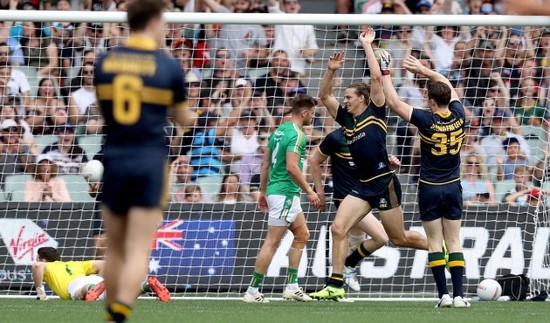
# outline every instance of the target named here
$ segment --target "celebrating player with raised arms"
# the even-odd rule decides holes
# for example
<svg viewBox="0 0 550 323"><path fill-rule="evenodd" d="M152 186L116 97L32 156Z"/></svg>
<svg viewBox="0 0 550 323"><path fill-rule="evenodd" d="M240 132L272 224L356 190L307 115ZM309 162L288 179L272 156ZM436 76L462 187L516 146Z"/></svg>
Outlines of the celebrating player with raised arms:
<svg viewBox="0 0 550 323"><path fill-rule="evenodd" d="M280 126L271 134L268 144L268 151L264 154L261 166L260 181L260 192L259 205L262 212L268 212L268 232L255 263L255 270L249 287L244 297L245 302L265 303L269 301L258 291L275 252L287 230L292 231L294 238L288 256L289 260L288 275L289 282L283 293L283 298L301 301L310 301L311 299L298 285L298 268L303 250L309 238L309 233L304 214L301 207L299 195L301 190L305 191L311 205L319 208L320 201L318 196L309 185L302 171L305 154L306 140L305 135L302 131L302 126L312 124L315 114L315 100L307 95L298 95L292 100L291 119Z"/></svg>
<svg viewBox="0 0 550 323"><path fill-rule="evenodd" d="M363 83L354 83L347 87L344 93L344 106L341 106L332 93L332 82L335 72L343 66L344 61L343 52L338 52L330 57L327 70L321 83L320 95L329 113L343 128L351 156L358 170L360 182L342 201L331 228L333 240L333 271L326 287L320 291L309 295L317 299L338 299L345 296L343 281L344 262L347 252L347 232L374 208L378 208L383 226L391 242L397 246L427 250L427 242L425 237L416 232L404 230L403 213L401 207L401 191L400 184L389 163L386 147L387 127L385 123L386 115L385 100L382 84L382 75L371 46L375 36L374 30L370 28L358 37L363 46L367 57L372 81L370 87ZM364 257L374 251L362 249Z"/></svg>
<svg viewBox="0 0 550 323"><path fill-rule="evenodd" d="M321 170L321 166L330 156L333 184L333 201L337 210L342 201L359 183L359 177L357 168L351 156L346 140L343 128L338 128L327 135L320 144L313 154L309 161L309 165L316 190L321 200L321 210L325 210L325 196ZM357 260L356 253L360 253L366 250L373 252L387 243L389 239L380 221L370 212L348 232L348 247L350 255L346 260L346 265L344 271L344 281L353 291L360 291L360 285L357 278L357 271L355 267L366 255L364 254ZM392 167L399 167L400 161L394 156L389 156L389 162ZM365 240L365 234L369 235L371 239ZM356 251L361 243L364 247Z"/></svg>
<svg viewBox="0 0 550 323"><path fill-rule="evenodd" d="M399 99L387 69L383 78L384 90L389 107L406 121L415 125L418 129L421 141L421 152L420 173L418 189L418 202L421 220L428 239L429 251L429 262L437 287L440 300L436 307L467 307L471 306L463 297L464 258L459 237L463 204L460 177L460 151L464 137L465 112L457 94L447 78L423 66L420 61L412 56L404 58L403 66L410 72L426 76L430 81L427 86L427 94L429 111L412 107ZM454 299L450 297L446 286L445 268L448 263L451 273ZM381 55L381 66L389 67L389 54L385 53ZM447 263L443 250L443 240L445 241L449 254Z"/></svg>

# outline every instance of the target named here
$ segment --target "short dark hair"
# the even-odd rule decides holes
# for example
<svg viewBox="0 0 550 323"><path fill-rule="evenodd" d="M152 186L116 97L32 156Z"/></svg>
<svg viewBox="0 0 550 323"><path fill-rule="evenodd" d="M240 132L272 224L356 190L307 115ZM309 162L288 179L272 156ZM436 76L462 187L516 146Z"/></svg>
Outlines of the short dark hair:
<svg viewBox="0 0 550 323"><path fill-rule="evenodd" d="M59 253L57 249L52 247L42 247L37 250L38 257L43 259L47 262L61 261L61 258Z"/></svg>
<svg viewBox="0 0 550 323"><path fill-rule="evenodd" d="M164 5L162 1L154 0L133 0L128 6L127 11L128 23L131 31L136 32L143 31L151 20L160 17L163 13L164 9Z"/></svg>
<svg viewBox="0 0 550 323"><path fill-rule="evenodd" d="M294 115L298 114L305 109L309 109L316 106L317 102L314 98L308 95L304 94L299 94L291 100L291 111Z"/></svg>
<svg viewBox="0 0 550 323"><path fill-rule="evenodd" d="M438 81L436 82L430 82L427 84L428 98L434 100L438 106L444 106L449 104L451 99L451 88L447 84L443 82Z"/></svg>
<svg viewBox="0 0 550 323"><path fill-rule="evenodd" d="M347 88L355 89L354 90L356 95L359 96L363 95L367 103L370 99L370 84L369 84L362 82L351 83Z"/></svg>

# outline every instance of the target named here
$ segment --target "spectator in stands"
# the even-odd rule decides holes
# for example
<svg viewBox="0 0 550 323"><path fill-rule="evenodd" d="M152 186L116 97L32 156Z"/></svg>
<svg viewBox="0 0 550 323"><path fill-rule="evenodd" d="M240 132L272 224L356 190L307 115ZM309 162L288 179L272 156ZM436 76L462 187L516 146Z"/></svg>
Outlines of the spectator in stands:
<svg viewBox="0 0 550 323"><path fill-rule="evenodd" d="M88 162L88 159L85 151L76 143L75 128L72 124L65 124L56 127L54 132L58 137L58 141L55 143L44 148L42 153L50 156L53 161L59 166L59 170L61 174L79 174L83 165Z"/></svg>
<svg viewBox="0 0 550 323"><path fill-rule="evenodd" d="M72 76L72 68L74 57L76 47L81 47L82 38L75 35L76 29L76 25L69 22L56 22L51 25L50 31L52 35L52 42L57 46L60 63L60 76L64 78Z"/></svg>
<svg viewBox="0 0 550 323"><path fill-rule="evenodd" d="M187 72L185 79L187 91L188 99L188 108L196 110L200 107L200 98L201 90L204 86L204 83L192 72Z"/></svg>
<svg viewBox="0 0 550 323"><path fill-rule="evenodd" d="M241 191L251 193L251 186L253 186L253 177L260 174L262 158L266 150L267 145L269 137L269 132L265 129L260 129L257 138L257 148L255 152L251 154L243 155L241 164L240 168L237 173L241 180Z"/></svg>
<svg viewBox="0 0 550 323"><path fill-rule="evenodd" d="M467 0L467 8L466 13L472 15L477 15L481 14L481 8L484 0Z"/></svg>
<svg viewBox="0 0 550 323"><path fill-rule="evenodd" d="M487 167L483 162L483 158L479 155L473 154L469 154L466 158L461 172L462 176L461 180L463 192L463 200L465 206L478 205L495 205L499 202L496 201L494 185L492 183L488 178Z"/></svg>
<svg viewBox="0 0 550 323"><path fill-rule="evenodd" d="M521 135L521 130L517 121L514 117L510 109L506 107L498 108L496 105L496 100L489 96L483 101L483 106L473 113L477 118L477 122L481 127L480 133L481 137L485 137L491 133L491 128L494 114L498 112L498 113L503 115L503 116L509 123L513 133ZM489 93L495 92L494 88L489 89ZM496 91L500 91L497 87Z"/></svg>
<svg viewBox="0 0 550 323"><path fill-rule="evenodd" d="M205 83L206 87L210 89L210 95L217 91L218 91L220 95L227 97L231 94L229 92L239 74L237 73L230 51L224 48L218 48L215 53L214 60L214 68L212 76L203 80Z"/></svg>
<svg viewBox="0 0 550 323"><path fill-rule="evenodd" d="M241 114L237 126L230 130L230 153L234 156L230 166L230 171L233 173L238 174L244 161L245 156L254 155L259 148L258 137L258 118L252 109L246 109Z"/></svg>
<svg viewBox="0 0 550 323"><path fill-rule="evenodd" d="M549 168L547 162L548 161L541 160L536 163L533 170L533 174L532 179L535 186L536 187L541 187L543 182L546 182L550 181L550 175Z"/></svg>
<svg viewBox="0 0 550 323"><path fill-rule="evenodd" d="M397 37L391 40L388 45L386 49L390 54L392 59L392 72L395 73L394 77L398 79L398 83L405 77L406 71L402 66L402 61L405 56L411 51L412 47L412 30L413 30L411 26L400 26L396 33Z"/></svg>
<svg viewBox="0 0 550 323"><path fill-rule="evenodd" d="M463 32L464 36L460 36L458 27L443 26L441 27L437 27L434 34L433 27L428 27L425 29L424 42L424 47L425 55L429 56L434 66L434 69L444 74L447 74L452 64L454 49L457 42L461 40L469 40L463 38L468 34Z"/></svg>
<svg viewBox="0 0 550 323"><path fill-rule="evenodd" d="M241 103L241 105L233 109L227 118L224 118L219 121L219 116L210 112L202 113L198 119L193 138L191 152L191 164L193 167L193 180L196 180L197 177L221 175L222 159L222 152L220 148L222 146L217 139L226 139L229 133L229 129L234 127L243 111L249 104L251 92L251 88L245 88L244 100ZM234 157L232 156L225 156L230 160Z"/></svg>
<svg viewBox="0 0 550 323"><path fill-rule="evenodd" d="M68 112L66 107L62 100L58 98L53 79L49 78L42 78L38 84L37 96L31 109L28 111L26 120L31 127L33 134L38 135L51 134L56 126L64 124L68 122Z"/></svg>
<svg viewBox="0 0 550 323"><path fill-rule="evenodd" d="M462 159L464 159L469 155L473 154L478 155L483 155L483 151L479 143L480 135L480 128L477 119L467 120L465 126L465 135L460 153Z"/></svg>
<svg viewBox="0 0 550 323"><path fill-rule="evenodd" d="M318 52L319 48L317 44L314 28L312 25L277 25L275 28L275 41L273 46L273 50L282 49L286 50L293 70L297 72L301 75L305 75L306 66L314 61L314 55ZM280 2L276 0L268 0L268 8L270 13L278 13L297 14L301 10L301 6L298 0L282 0L282 11Z"/></svg>
<svg viewBox="0 0 550 323"><path fill-rule="evenodd" d="M513 108L513 113L519 124L523 125L542 126L547 117L546 109L539 103L536 92L536 85L533 78L523 78L520 82L519 98L512 104Z"/></svg>
<svg viewBox="0 0 550 323"><path fill-rule="evenodd" d="M251 84L248 80L243 78L239 78L234 82L233 87L229 89L229 97L223 105L223 108L221 112L222 116L228 116L231 111L235 108L240 105L244 98L244 92L246 88L250 88Z"/></svg>
<svg viewBox="0 0 550 323"><path fill-rule="evenodd" d="M95 54L100 54L108 49L108 43L107 39L104 35L104 28L103 24L99 23L88 23L86 29L85 35L83 39L84 41L84 50L94 50Z"/></svg>
<svg viewBox="0 0 550 323"><path fill-rule="evenodd" d="M96 134L101 126L100 113L97 107L96 89L94 83L94 67L92 63L88 63L82 67L80 75L83 82L82 87L71 94L69 101L69 116L71 124L84 126L83 131L79 131L79 133Z"/></svg>
<svg viewBox="0 0 550 323"><path fill-rule="evenodd" d="M245 68L248 65L248 61L257 56L258 49L266 46L266 41L264 31L261 25L250 25L228 24L223 24L217 37L209 39L209 48L226 48L231 52L231 57L235 60L237 69L242 77L247 74ZM204 5L213 12L220 13L228 13L232 12L230 9L214 0L203 0ZM250 0L236 0L234 3L233 13L244 13L248 12L252 9Z"/></svg>
<svg viewBox="0 0 550 323"><path fill-rule="evenodd" d="M19 143L29 145L31 153L34 155L38 155L38 149L35 143L34 137L28 124L24 119L20 117L16 114L16 110L13 105L7 104L0 105L0 123L4 121L10 119L15 121L19 127L23 128L23 133L21 137Z"/></svg>
<svg viewBox="0 0 550 323"><path fill-rule="evenodd" d="M215 200L220 203L227 204L234 204L238 202L246 202L246 197L241 191L240 184L240 180L238 175L232 173L228 173L223 176L222 182L221 186L220 191Z"/></svg>
<svg viewBox="0 0 550 323"><path fill-rule="evenodd" d="M480 42L479 39L474 36L468 43L466 49L471 50L475 48L474 53L470 62L467 66L470 66L466 73L464 84L465 90L465 96L470 99L472 105L480 107L486 96L487 90L490 86L491 74L495 66L496 47L492 42L485 40Z"/></svg>
<svg viewBox="0 0 550 323"><path fill-rule="evenodd" d="M180 200L181 195L178 195L176 202L187 203L201 203L203 199L202 198L202 191L200 186L195 184L190 184L184 188L183 195L183 199Z"/></svg>
<svg viewBox="0 0 550 323"><path fill-rule="evenodd" d="M528 205L528 197L531 192L534 188L532 183L530 182L531 178L531 174L528 167L521 165L517 165L514 169L513 179L515 183L514 187L504 195L502 202L514 207L519 206L524 206Z"/></svg>
<svg viewBox="0 0 550 323"><path fill-rule="evenodd" d="M277 50L273 52L270 64L270 70L264 75L257 78L254 85L255 90L265 92L267 97L267 105L269 109L273 109L276 106L284 104L285 93L278 85L282 80L290 72L290 63L287 52L283 50Z"/></svg>
<svg viewBox="0 0 550 323"><path fill-rule="evenodd" d="M258 123L259 127L269 129L275 125L275 120L270 112L267 108L267 99L263 91L254 90L252 98L250 102L250 107L255 115L258 117Z"/></svg>
<svg viewBox="0 0 550 323"><path fill-rule="evenodd" d="M530 34L530 27L526 27L522 37L516 33L509 31L509 35L506 42L502 44L505 48L500 51L501 53L498 57L498 66L501 67L501 74L504 81L510 89L510 93L513 98L518 94L522 65L523 66L525 60L529 57L534 57L534 46Z"/></svg>
<svg viewBox="0 0 550 323"><path fill-rule="evenodd" d="M486 163L489 168L491 173L495 174L498 165L497 158L503 163L505 156L505 150L503 144L504 139L512 137L516 138L519 142L520 150L527 158L527 161L530 157L530 149L525 139L521 135L514 134L509 131L509 122L504 116L504 112L501 110L497 110L493 116L493 119L491 125L491 134L490 134L481 140L481 146L484 152L484 156Z"/></svg>
<svg viewBox="0 0 550 323"><path fill-rule="evenodd" d="M58 176L58 168L49 155L38 155L37 162L33 174L33 178L28 180L25 185L23 202L70 202L71 199L64 180Z"/></svg>
<svg viewBox="0 0 550 323"><path fill-rule="evenodd" d="M30 146L21 141L23 130L13 119L5 119L0 125L0 175L2 185L4 181L4 176L13 174L25 172L34 161L34 157L30 150Z"/></svg>
<svg viewBox="0 0 550 323"><path fill-rule="evenodd" d="M201 70L193 66L193 60L192 56L193 50L193 44L191 40L181 38L172 42L171 48L171 53L173 57L180 61L182 69L187 76L189 72L194 74L196 78L201 78Z"/></svg>
<svg viewBox="0 0 550 323"><path fill-rule="evenodd" d="M10 70L10 77L7 85L9 89L9 93L16 93L20 94L23 99L24 107L29 107L31 103L30 87L28 79L26 75L21 71L17 69L12 67L10 62L11 58L9 46L5 43L0 43L0 66L4 67Z"/></svg>
<svg viewBox="0 0 550 323"><path fill-rule="evenodd" d="M515 167L519 165L529 166L529 162L526 154L520 150L520 144L518 139L514 137L510 137L503 140L502 145L505 150L505 154L504 158L497 156L497 180L509 180L513 179L513 175Z"/></svg>
<svg viewBox="0 0 550 323"><path fill-rule="evenodd" d="M45 76L59 76L58 63L58 49L56 45L52 40L49 34L49 30L43 27L42 23L23 22L23 37L20 42L21 44L25 59L25 66L31 66L37 69L38 74Z"/></svg>
<svg viewBox="0 0 550 323"><path fill-rule="evenodd" d="M117 5L115 1L113 0L85 0L85 8L86 10L97 11L115 11Z"/></svg>
<svg viewBox="0 0 550 323"><path fill-rule="evenodd" d="M171 200L180 202L184 199L183 195L187 186L193 184L192 178L193 170L193 166L191 165L187 156L179 156L171 165L171 178L175 181L172 185L172 189Z"/></svg>

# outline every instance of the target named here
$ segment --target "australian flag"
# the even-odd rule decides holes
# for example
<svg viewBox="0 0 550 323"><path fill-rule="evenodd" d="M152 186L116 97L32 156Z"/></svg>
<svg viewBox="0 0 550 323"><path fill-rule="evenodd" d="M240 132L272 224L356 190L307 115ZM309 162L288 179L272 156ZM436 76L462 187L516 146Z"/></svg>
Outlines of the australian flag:
<svg viewBox="0 0 550 323"><path fill-rule="evenodd" d="M230 280L234 269L236 245L235 236L235 222L230 220L190 220L177 219L164 221L163 225L158 229L152 244L152 250L149 265L149 274L157 276L167 284L200 284L201 280L210 283L223 283Z"/></svg>

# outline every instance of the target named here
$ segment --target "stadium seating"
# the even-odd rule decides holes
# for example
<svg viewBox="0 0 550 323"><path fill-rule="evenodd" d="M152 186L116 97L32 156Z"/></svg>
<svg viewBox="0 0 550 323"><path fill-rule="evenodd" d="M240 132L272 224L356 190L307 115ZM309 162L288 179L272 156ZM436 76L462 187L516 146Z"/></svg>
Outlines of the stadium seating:
<svg viewBox="0 0 550 323"><path fill-rule="evenodd" d="M54 135L35 135L34 138L36 144L39 152L41 154L44 149L44 148L58 141L58 136Z"/></svg>
<svg viewBox="0 0 550 323"><path fill-rule="evenodd" d="M216 194L218 194L220 190L223 176L210 176L200 177L196 179L196 184L200 186L203 197L203 202L213 202L215 198Z"/></svg>
<svg viewBox="0 0 550 323"><path fill-rule="evenodd" d="M516 183L512 180L504 180L506 181L496 182L495 184L496 200L500 203L501 203L506 193L513 189L515 187Z"/></svg>
<svg viewBox="0 0 550 323"><path fill-rule="evenodd" d="M60 177L64 179L65 182L70 195L73 202L94 202L95 200L89 195L88 191L89 187L87 182L82 175L60 175Z"/></svg>
<svg viewBox="0 0 550 323"><path fill-rule="evenodd" d="M85 151L89 160L93 160L93 157L100 151L102 142L103 140L103 136L101 135L86 135L78 138L78 142L81 148L83 148Z"/></svg>
<svg viewBox="0 0 550 323"><path fill-rule="evenodd" d="M27 181L33 177L28 174L15 174L13 175L9 175L5 177L4 182L4 194L7 201L22 202L24 197L24 192L25 186Z"/></svg>

